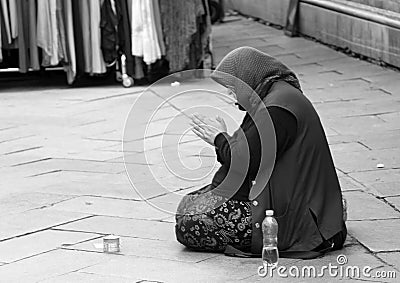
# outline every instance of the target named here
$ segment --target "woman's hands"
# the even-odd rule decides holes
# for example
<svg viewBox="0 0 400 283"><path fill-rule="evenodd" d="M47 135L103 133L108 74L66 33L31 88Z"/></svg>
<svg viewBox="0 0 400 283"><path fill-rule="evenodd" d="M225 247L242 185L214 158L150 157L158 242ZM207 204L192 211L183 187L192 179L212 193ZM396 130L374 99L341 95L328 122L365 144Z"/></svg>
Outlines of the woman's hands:
<svg viewBox="0 0 400 283"><path fill-rule="evenodd" d="M217 116L216 119L210 119L203 115L197 114L192 114L192 122L190 123L193 127L192 131L198 136L205 141L214 147L214 141L217 135L222 132L227 132L227 127L225 121L221 117Z"/></svg>

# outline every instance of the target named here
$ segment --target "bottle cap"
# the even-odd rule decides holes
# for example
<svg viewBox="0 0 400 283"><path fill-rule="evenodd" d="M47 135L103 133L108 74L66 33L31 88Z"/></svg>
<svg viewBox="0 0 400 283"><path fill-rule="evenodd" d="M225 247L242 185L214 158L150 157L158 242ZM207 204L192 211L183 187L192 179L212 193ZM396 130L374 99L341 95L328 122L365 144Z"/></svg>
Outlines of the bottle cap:
<svg viewBox="0 0 400 283"><path fill-rule="evenodd" d="M274 211L272 210L266 210L265 214L267 215L265 216L273 216L274 215Z"/></svg>

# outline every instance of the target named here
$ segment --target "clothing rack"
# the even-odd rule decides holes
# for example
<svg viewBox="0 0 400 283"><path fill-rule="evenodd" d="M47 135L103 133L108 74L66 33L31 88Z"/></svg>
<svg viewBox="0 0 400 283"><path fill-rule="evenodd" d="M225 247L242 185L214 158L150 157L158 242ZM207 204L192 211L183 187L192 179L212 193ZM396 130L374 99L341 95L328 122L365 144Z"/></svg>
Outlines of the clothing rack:
<svg viewBox="0 0 400 283"><path fill-rule="evenodd" d="M114 72L118 80L130 78L132 83L123 86L131 86L134 80L144 80L153 81L168 74L187 69L202 68L204 59L210 56L211 52L210 42L211 28L210 14L207 0L9 0L0 0L0 72L13 72L17 70L22 73L47 69L65 69L68 83L72 84L84 76L95 76L108 74Z"/></svg>

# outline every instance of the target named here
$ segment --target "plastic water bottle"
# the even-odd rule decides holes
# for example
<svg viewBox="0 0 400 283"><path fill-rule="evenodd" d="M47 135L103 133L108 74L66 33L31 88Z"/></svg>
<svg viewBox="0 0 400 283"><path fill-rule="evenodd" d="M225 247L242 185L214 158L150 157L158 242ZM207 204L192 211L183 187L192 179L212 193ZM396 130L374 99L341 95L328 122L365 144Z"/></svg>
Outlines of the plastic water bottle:
<svg viewBox="0 0 400 283"><path fill-rule="evenodd" d="M278 263L279 257L278 249L277 244L278 228L278 224L276 220L273 216L274 212L273 210L266 210L266 216L262 223L263 241L262 259L265 267L276 267Z"/></svg>

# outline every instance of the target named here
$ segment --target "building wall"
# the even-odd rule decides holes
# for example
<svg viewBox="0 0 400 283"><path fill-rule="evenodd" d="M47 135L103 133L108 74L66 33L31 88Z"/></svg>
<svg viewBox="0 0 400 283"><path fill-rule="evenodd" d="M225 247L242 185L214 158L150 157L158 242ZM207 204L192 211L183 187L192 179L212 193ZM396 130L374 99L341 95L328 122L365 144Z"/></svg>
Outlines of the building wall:
<svg viewBox="0 0 400 283"><path fill-rule="evenodd" d="M367 5L378 8L391 11L400 13L400 0L346 0L346 1L358 3Z"/></svg>
<svg viewBox="0 0 400 283"><path fill-rule="evenodd" d="M376 8L384 7L390 11L391 24L374 20L367 17L358 16L351 13L346 13L346 9L347 5L341 5L345 8L344 12L340 12L312 4L308 1L300 2L299 15L299 27L300 33L317 39L325 43L352 50L353 52L379 60L395 66L400 67L400 13L397 13L400 7L400 0L324 0L319 2L342 3L353 2L351 6L356 7L356 11L365 11L365 6L356 3L366 4ZM262 19L278 25L285 26L286 22L287 11L290 0L227 0L227 6L239 11L243 14ZM378 13L381 17L385 17L386 10L381 10L382 13Z"/></svg>

